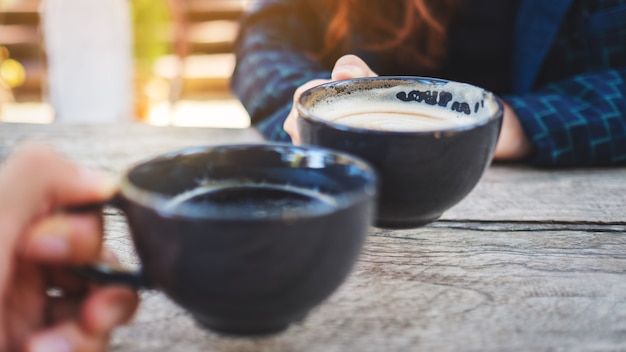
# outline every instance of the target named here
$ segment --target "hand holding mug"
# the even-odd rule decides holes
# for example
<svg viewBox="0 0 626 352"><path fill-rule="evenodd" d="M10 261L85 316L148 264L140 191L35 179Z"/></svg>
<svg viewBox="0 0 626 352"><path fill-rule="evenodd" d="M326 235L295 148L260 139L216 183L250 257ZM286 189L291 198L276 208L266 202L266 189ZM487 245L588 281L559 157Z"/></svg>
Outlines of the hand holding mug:
<svg viewBox="0 0 626 352"><path fill-rule="evenodd" d="M372 220L377 178L370 165L355 157L318 148L276 144L195 147L172 152L146 160L129 169L121 179L119 193L108 203L122 210L127 218L132 238L141 263L140 271L120 271L101 265L84 268L83 273L103 282L124 284L139 288L158 289L189 312L202 327L229 334L250 335L277 333L305 317L311 308L322 302L344 279L355 262Z"/></svg>
<svg viewBox="0 0 626 352"><path fill-rule="evenodd" d="M102 247L102 218L94 214L61 214L57 209L80 203L101 201L111 196L115 188L103 175L90 171L81 170L60 156L41 146L24 146L6 160L0 168L0 282L0 351L24 350L31 351L100 351L106 349L111 330L130 319L138 303L137 293L125 288L115 287L98 287L68 271L68 267L104 260L110 262L115 260Z"/></svg>
<svg viewBox="0 0 626 352"><path fill-rule="evenodd" d="M361 59L354 55L345 55L337 60L333 69L330 80L317 79L308 82L299 87L294 94L294 102L291 110L283 125L284 130L289 134L292 140L293 144L297 145L301 142L296 123L298 114L295 107L300 96L303 92L309 89L322 84L334 81L356 78L367 77L377 77L376 73L370 69L368 65Z"/></svg>
<svg viewBox="0 0 626 352"><path fill-rule="evenodd" d="M334 81L366 77L376 77L377 75L363 60L354 55L345 55L337 60L332 72L330 80L317 79L308 82L299 87L294 94L294 103L290 112L284 123L284 129L291 136L293 144L300 144L301 140L296 123L297 113L295 107L299 98L303 92L318 85ZM532 145L526 136L517 116L513 109L504 101L504 114L502 127L493 158L496 160L518 160L527 157L532 151Z"/></svg>
<svg viewBox="0 0 626 352"><path fill-rule="evenodd" d="M381 227L406 228L422 226L438 219L442 213L463 199L475 186L492 160L505 109L500 98L482 88L463 83L423 77L408 76L392 77L358 78L327 83L312 88L302 93L296 105L298 112L297 126L302 143L338 150L363 158L372 164L380 177L380 191L376 224Z"/></svg>

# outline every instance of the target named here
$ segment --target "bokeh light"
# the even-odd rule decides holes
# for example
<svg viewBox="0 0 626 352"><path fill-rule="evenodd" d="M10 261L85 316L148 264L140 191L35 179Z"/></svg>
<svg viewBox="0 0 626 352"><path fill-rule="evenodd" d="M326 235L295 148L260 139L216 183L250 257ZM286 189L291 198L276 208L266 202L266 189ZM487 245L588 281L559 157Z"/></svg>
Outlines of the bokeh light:
<svg viewBox="0 0 626 352"><path fill-rule="evenodd" d="M24 68L19 62L13 59L9 58L4 60L0 64L0 77L9 87L13 88L21 86L24 83L26 75Z"/></svg>

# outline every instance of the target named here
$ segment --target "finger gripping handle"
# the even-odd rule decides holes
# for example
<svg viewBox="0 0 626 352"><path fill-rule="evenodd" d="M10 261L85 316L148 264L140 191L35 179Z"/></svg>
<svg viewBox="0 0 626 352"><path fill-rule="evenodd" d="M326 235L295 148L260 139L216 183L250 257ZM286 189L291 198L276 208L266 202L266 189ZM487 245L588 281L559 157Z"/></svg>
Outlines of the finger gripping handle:
<svg viewBox="0 0 626 352"><path fill-rule="evenodd" d="M101 263L83 266L74 269L78 274L92 281L102 285L122 285L136 290L138 289L151 288L140 270L132 271L123 269L121 270L116 269L107 264Z"/></svg>
<svg viewBox="0 0 626 352"><path fill-rule="evenodd" d="M106 285L122 285L134 289L151 288L142 272L141 269L135 270L129 270L115 267L105 263L96 263L94 264L73 268L76 273L96 283ZM68 213L75 214L97 212L101 212L104 206L109 205L124 211L124 201L118 192L110 199L100 202L88 203L70 206L63 209L63 212Z"/></svg>

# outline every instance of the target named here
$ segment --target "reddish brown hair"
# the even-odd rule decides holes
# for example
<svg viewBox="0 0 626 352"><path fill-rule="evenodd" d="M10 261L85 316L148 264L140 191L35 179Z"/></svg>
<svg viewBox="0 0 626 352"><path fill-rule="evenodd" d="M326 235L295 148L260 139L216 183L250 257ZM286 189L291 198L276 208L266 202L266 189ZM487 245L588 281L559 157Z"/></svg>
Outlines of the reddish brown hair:
<svg viewBox="0 0 626 352"><path fill-rule="evenodd" d="M393 52L398 61L408 61L425 72L432 72L440 66L446 54L447 29L457 9L455 0L312 0L323 7L325 12L330 14L331 18L324 39L324 49L318 54L325 62L334 62L339 56L359 50Z"/></svg>

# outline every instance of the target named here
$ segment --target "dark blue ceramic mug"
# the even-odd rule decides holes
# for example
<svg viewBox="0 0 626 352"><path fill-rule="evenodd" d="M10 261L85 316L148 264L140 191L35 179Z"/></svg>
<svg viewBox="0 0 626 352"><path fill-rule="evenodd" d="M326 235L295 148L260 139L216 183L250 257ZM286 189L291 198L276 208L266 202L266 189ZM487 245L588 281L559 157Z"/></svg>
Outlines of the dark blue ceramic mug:
<svg viewBox="0 0 626 352"><path fill-rule="evenodd" d="M142 268L140 272L117 271L110 267L98 266L84 268L82 273L105 283L121 283L137 288L151 288L160 290L188 311L205 327L224 333L244 335L273 333L283 330L291 323L302 319L310 309L323 301L342 283L355 262L375 213L376 175L370 165L356 157L319 148L272 144L199 147L172 152L140 163L129 170L122 178L118 195L111 203L125 213Z"/></svg>
<svg viewBox="0 0 626 352"><path fill-rule="evenodd" d="M304 92L295 105L299 115L297 122L301 142L342 151L365 159L375 167L380 177L380 188L376 226L398 228L418 227L438 219L442 213L462 200L476 185L491 162L503 118L503 105L500 99L491 93L471 85L437 79L417 77L373 77L327 83Z"/></svg>

